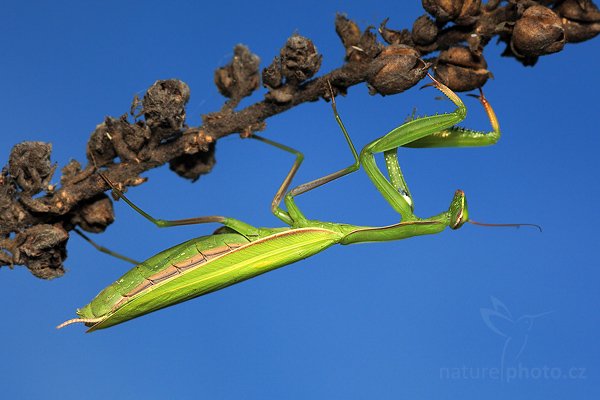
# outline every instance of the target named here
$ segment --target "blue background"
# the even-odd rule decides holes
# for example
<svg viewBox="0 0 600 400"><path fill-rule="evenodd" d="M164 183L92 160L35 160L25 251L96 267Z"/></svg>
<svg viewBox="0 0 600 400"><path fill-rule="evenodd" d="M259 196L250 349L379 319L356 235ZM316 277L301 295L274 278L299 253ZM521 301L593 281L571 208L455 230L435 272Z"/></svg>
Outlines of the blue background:
<svg viewBox="0 0 600 400"><path fill-rule="evenodd" d="M499 116L504 135L497 146L478 149L401 150L401 163L415 199L417 215L426 216L445 210L456 187L467 191L472 218L492 222L531 222L543 225L542 235L534 229L488 229L471 226L437 235L390 243L335 247L317 256L228 289L88 336L80 325L57 331L53 328L128 269L129 265L97 252L76 236L69 241L68 274L51 282L34 279L25 268L0 268L0 398L142 398L213 399L256 398L482 398L493 399L598 398L600 392L598 223L598 183L600 38L542 58L534 68L525 68L513 60L499 57L504 46L488 45L485 54L495 78L486 84L486 94ZM127 111L134 93L140 95L157 79L180 78L191 87L188 124L198 125L201 114L218 110L224 101L212 83L214 69L229 62L234 44L243 43L262 58L261 67L266 66L294 31L311 38L324 56L322 73L342 65L344 52L333 26L335 12L345 12L363 28L391 17L389 27L406 28L423 12L418 0L369 2L216 2L209 6L195 1L82 2L4 2L0 16L2 148L0 160L4 165L12 145L26 139L53 142L53 159L61 168L73 157L81 161L89 134L106 115L118 116ZM280 225L269 211L270 201L293 159L287 154L232 134L218 143L215 170L193 185L163 167L145 174L150 182L129 191L130 197L150 213L169 219L223 213L263 227ZM326 102L302 105L269 120L265 135L302 150L307 157L295 183L311 180L348 164L352 160ZM351 88L347 97L338 99L338 107L358 148L401 123L415 106L421 115L453 109L450 102L434 100L435 91L414 89L393 97L369 96L364 85ZM383 226L398 219L362 171L298 199L309 218ZM213 225L157 230L121 202L116 204L117 222L95 240L139 260L194 236L211 233ZM467 98L469 128L489 129L485 116L476 100ZM262 89L241 106L260 100Z"/></svg>

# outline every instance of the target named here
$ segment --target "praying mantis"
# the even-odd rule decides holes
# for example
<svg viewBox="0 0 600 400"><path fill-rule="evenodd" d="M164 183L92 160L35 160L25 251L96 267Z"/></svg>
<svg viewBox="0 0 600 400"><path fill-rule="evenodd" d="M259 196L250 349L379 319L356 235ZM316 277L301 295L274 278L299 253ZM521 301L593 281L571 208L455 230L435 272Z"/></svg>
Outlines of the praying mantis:
<svg viewBox="0 0 600 400"><path fill-rule="evenodd" d="M399 240L421 235L437 234L448 227L455 230L467 222L478 223L469 220L466 197L463 191L457 190L447 210L428 218L419 218L413 213L414 203L398 162L397 151L399 147L427 148L434 147L467 147L492 145L499 140L501 133L496 115L481 91L478 97L487 114L493 130L487 133L456 127L466 116L466 106L452 90L429 75L432 81L430 85L443 93L457 108L452 112L413 119L368 144L358 153L337 111L333 89L329 83L333 113L353 156L354 162L345 168L287 191L303 160L303 154L287 146L256 135L252 138L294 155L295 161L274 197L271 206L272 213L288 226L281 228L255 227L236 219L220 216L208 216L179 220L156 219L139 208L114 186L103 173L99 173L118 196L144 217L159 227L220 222L222 226L214 234L195 238L161 252L136 266L98 294L90 303L76 311L79 317L65 321L56 328L76 323L85 323L89 332L110 327L169 306L216 291L317 254L336 244L347 245L357 243ZM361 165L374 185L385 199L401 216L401 221L392 225L375 227L311 220L306 217L295 203L295 197L358 170ZM377 153L383 153L388 178L381 172L374 159ZM285 210L279 207L283 199ZM501 224L515 226L528 224Z"/></svg>

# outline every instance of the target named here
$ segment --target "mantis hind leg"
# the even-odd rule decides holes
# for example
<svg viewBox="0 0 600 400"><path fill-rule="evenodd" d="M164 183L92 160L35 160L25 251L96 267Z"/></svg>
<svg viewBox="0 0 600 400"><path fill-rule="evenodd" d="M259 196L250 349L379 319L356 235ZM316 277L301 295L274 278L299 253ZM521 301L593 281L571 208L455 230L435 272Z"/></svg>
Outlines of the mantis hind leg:
<svg viewBox="0 0 600 400"><path fill-rule="evenodd" d="M160 228L178 226L199 224L208 223L219 223L245 236L252 236L257 235L257 228L238 220L232 218L221 216L204 216L192 218L173 220L168 220L155 218L143 210L125 196L125 194L117 188L115 184L103 173L98 171L98 173L101 177L111 188L114 194L116 195L124 201L137 212L155 225Z"/></svg>
<svg viewBox="0 0 600 400"><path fill-rule="evenodd" d="M299 185L286 193L294 176L298 170L304 158L302 153L292 148L256 135L252 135L251 137L296 155L296 159L294 163L276 194L273 200L271 208L274 215L290 226L296 223L301 223L306 219L295 203L294 197L314 189L334 180L358 170L360 166L359 157L354 145L337 111L335 100L335 95L330 83L328 82L330 93L331 91L331 103L334 116L345 138L354 158L354 163L347 167L312 181ZM282 210L279 205L283 197L286 205L287 211Z"/></svg>
<svg viewBox="0 0 600 400"><path fill-rule="evenodd" d="M72 230L99 251L106 254L110 255L123 261L136 265L140 264L140 262L116 252L98 244L78 229L76 228Z"/></svg>

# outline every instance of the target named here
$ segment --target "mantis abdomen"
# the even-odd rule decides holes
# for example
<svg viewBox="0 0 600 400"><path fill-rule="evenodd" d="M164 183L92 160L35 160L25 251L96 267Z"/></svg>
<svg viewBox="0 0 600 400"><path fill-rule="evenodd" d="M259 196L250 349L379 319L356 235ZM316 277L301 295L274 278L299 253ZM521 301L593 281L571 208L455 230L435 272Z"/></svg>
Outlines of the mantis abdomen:
<svg viewBox="0 0 600 400"><path fill-rule="evenodd" d="M338 242L342 235L338 232L315 228L300 228L279 232L251 241L241 234L231 233L200 237L183 243L154 256L135 267L101 292L86 306L77 312L82 319L91 320L85 323L91 326L90 331L109 327L162 308L176 304L226 287L313 255Z"/></svg>

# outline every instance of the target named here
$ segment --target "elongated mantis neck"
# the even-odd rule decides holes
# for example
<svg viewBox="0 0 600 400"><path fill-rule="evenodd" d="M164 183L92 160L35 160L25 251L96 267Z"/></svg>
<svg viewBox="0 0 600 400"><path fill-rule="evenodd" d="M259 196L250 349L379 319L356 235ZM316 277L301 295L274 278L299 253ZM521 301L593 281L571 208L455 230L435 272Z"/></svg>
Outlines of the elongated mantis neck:
<svg viewBox="0 0 600 400"><path fill-rule="evenodd" d="M426 219L413 220L387 226L377 227L356 227L345 235L339 244L349 244L369 242L375 242L394 241L416 236L434 234L441 232L449 226L451 221L450 213L448 211Z"/></svg>

